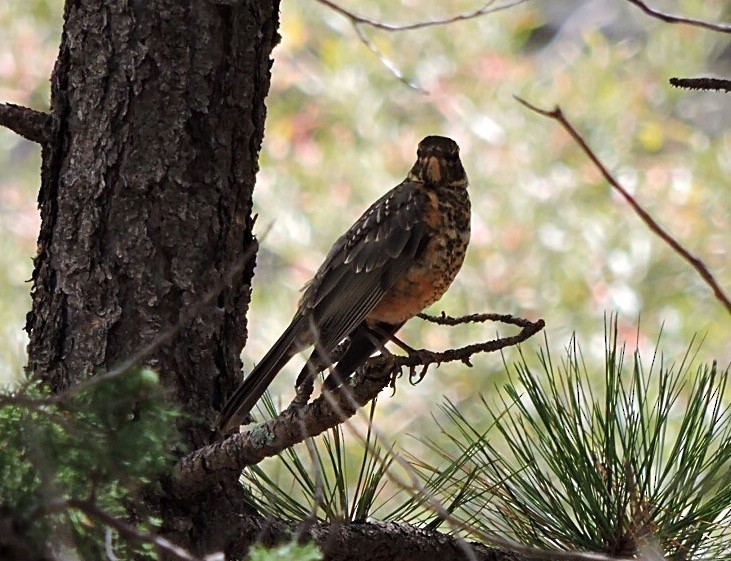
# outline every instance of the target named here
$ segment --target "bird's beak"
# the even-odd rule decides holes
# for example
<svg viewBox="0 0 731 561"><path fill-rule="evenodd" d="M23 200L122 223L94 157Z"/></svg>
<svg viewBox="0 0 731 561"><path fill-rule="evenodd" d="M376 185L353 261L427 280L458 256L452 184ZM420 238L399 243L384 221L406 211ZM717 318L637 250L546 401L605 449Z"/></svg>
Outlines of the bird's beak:
<svg viewBox="0 0 731 561"><path fill-rule="evenodd" d="M443 173L442 172L442 163L441 159L435 156L429 156L427 160L425 168L427 178L433 183L438 183L441 181Z"/></svg>

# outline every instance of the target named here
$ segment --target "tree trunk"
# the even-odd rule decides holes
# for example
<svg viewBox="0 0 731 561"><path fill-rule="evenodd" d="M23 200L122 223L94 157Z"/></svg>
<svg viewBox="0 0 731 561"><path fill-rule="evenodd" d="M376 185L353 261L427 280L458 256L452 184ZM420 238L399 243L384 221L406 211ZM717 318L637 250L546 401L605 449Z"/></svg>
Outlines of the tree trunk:
<svg viewBox="0 0 731 561"><path fill-rule="evenodd" d="M52 139L44 149L39 202L42 222L33 276L32 309L28 316L29 370L56 392L123 363L144 348L149 350L140 362L156 369L172 400L195 419L181 427L185 448L192 449L207 442L214 411L239 379L256 245L252 232L252 196L266 113L264 101L270 86L271 53L278 40L278 0L180 2L169 0L101 3L89 0L67 0L61 47L52 78ZM182 545L208 552L224 545L214 525L235 512L225 504L240 504L239 488L233 480L195 501L151 505L162 514L167 531Z"/></svg>
<svg viewBox="0 0 731 561"><path fill-rule="evenodd" d="M10 105L2 107L3 120L15 123L13 129L43 145L42 181L39 197L42 222L33 277L33 303L26 327L30 336L28 370L56 393L88 378L128 364L148 365L158 372L171 400L187 414L181 424L181 452L195 450L209 443L212 417L238 382L256 249L253 235L252 198L266 112L264 102L270 86L271 53L278 40L278 0L160 0L101 3L89 0L67 0L61 46L53 76L50 116ZM179 493L148 490L131 509L162 518L162 536L198 555L221 551L230 559L241 559L255 540L270 545L297 535L317 541L328 559L415 559L445 557L459 559L519 559L481 546L467 547L457 538L398 524L303 524L265 519L248 510L235 472L194 495L180 498Z"/></svg>

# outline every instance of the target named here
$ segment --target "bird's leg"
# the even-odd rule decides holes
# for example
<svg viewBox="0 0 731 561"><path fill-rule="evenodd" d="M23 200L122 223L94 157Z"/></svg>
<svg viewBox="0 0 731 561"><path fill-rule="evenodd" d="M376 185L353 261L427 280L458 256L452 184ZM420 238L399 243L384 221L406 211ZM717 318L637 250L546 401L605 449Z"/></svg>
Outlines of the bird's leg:
<svg viewBox="0 0 731 561"><path fill-rule="evenodd" d="M393 358L393 354L385 347L385 341L391 338L392 336L386 329L379 326L376 326L367 328L366 335L373 344L375 348L385 357L391 361Z"/></svg>
<svg viewBox="0 0 731 561"><path fill-rule="evenodd" d="M314 375L310 375L305 378L300 385L296 386L296 393L295 397L285 411L293 411L298 410L305 406L309 401L314 389Z"/></svg>
<svg viewBox="0 0 731 561"><path fill-rule="evenodd" d="M389 336L389 340L395 344L403 350L409 355L413 354L417 352L414 348L410 346L400 339L394 334Z"/></svg>
<svg viewBox="0 0 731 561"><path fill-rule="evenodd" d="M394 355L386 348L385 343L390 340L409 354L415 350L404 343L394 335L401 325L377 324L368 328L367 335L374 345L381 353L384 358L391 364L394 360ZM392 372L389 384L395 394L396 380L400 373L400 369L396 369Z"/></svg>
<svg viewBox="0 0 731 561"><path fill-rule="evenodd" d="M383 341L387 340L392 342L400 348L410 355L417 352L414 348L408 345L395 335L393 328L389 329L380 325L376 325L370 329L382 337L376 339L374 342L379 351L387 353L387 356L391 354L385 347Z"/></svg>

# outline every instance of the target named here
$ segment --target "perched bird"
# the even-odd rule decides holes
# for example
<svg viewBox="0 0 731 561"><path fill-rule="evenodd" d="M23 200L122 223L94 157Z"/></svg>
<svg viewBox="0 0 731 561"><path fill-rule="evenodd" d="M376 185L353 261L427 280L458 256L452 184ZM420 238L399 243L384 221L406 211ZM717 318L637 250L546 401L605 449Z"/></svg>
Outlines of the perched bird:
<svg viewBox="0 0 731 561"><path fill-rule="evenodd" d="M297 386L311 381L313 376L332 365L331 354L346 337L350 342L330 377L331 386L343 382L378 349L384 345L406 321L440 298L451 284L463 262L470 235L470 202L467 190L468 181L459 156L459 147L452 139L439 136L427 136L418 145L416 162L405 179L373 204L333 246L313 279L306 285L296 313L290 324L274 345L228 400L216 419L216 429L225 434L238 428L278 373L295 354L310 346L316 346L296 381Z"/></svg>

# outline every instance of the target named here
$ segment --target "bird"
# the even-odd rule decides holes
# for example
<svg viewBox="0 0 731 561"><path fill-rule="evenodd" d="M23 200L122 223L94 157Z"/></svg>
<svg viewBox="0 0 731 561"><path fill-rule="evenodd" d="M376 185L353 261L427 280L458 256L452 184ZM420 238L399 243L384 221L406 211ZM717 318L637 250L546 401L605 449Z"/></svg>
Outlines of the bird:
<svg viewBox="0 0 731 561"><path fill-rule="evenodd" d="M405 322L442 297L461 268L470 238L471 203L468 192L468 180L459 155L459 145L448 137L432 135L424 137L418 145L416 161L404 180L372 204L352 226L334 244L314 276L305 286L295 314L289 325L267 353L224 404L215 421L215 429L226 435L248 421L250 412L276 376L290 359L310 346L315 346L297 379L296 388L312 381L314 375L333 366L332 373L324 385L329 388L345 383L353 372L392 339ZM347 347L337 364L333 365L332 353L344 341Z"/></svg>

